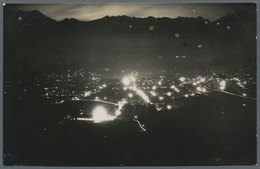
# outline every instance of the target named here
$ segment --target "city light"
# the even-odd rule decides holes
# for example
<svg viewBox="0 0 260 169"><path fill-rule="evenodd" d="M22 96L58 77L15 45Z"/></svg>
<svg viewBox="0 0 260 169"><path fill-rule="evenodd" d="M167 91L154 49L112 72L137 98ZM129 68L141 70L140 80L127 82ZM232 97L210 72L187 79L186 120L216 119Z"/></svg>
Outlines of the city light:
<svg viewBox="0 0 260 169"><path fill-rule="evenodd" d="M130 93L129 92L128 97L132 98L134 96L132 95L134 94Z"/></svg>
<svg viewBox="0 0 260 169"><path fill-rule="evenodd" d="M161 96L160 95L159 100L163 100L165 98Z"/></svg>
<svg viewBox="0 0 260 169"><path fill-rule="evenodd" d="M186 98L190 96L187 94L184 95Z"/></svg>
<svg viewBox="0 0 260 169"><path fill-rule="evenodd" d="M197 87L197 89L196 87L197 91L201 92L200 91L202 90L201 87Z"/></svg>
<svg viewBox="0 0 260 169"><path fill-rule="evenodd" d="M84 95L85 97L90 96L91 93L88 91L87 92L86 91Z"/></svg>
<svg viewBox="0 0 260 169"><path fill-rule="evenodd" d="M131 77L132 81L136 82L135 81L137 80L133 77Z"/></svg>
<svg viewBox="0 0 260 169"><path fill-rule="evenodd" d="M150 93L153 95L151 96L156 96L156 93L152 91Z"/></svg>
<svg viewBox="0 0 260 169"><path fill-rule="evenodd" d="M149 100L148 96L146 96L144 92L140 90L135 91L138 93L136 94L139 94L142 98L143 99L148 103L151 101Z"/></svg>
<svg viewBox="0 0 260 169"><path fill-rule="evenodd" d="M183 77L179 78L179 80L183 82L184 80L185 82L185 78Z"/></svg>
<svg viewBox="0 0 260 169"><path fill-rule="evenodd" d="M152 89L155 90L156 90L156 86L153 86Z"/></svg>
<svg viewBox="0 0 260 169"><path fill-rule="evenodd" d="M107 118L108 120L108 115L106 109L105 109L102 107L96 107L98 108L94 109L93 114L93 118L95 122L101 122L106 120Z"/></svg>
<svg viewBox="0 0 260 169"><path fill-rule="evenodd" d="M129 78L124 78L123 81L124 85L129 85L130 83L130 82Z"/></svg>
<svg viewBox="0 0 260 169"><path fill-rule="evenodd" d="M171 105L167 105L167 109L169 110L173 107Z"/></svg>
<svg viewBox="0 0 260 169"><path fill-rule="evenodd" d="M220 89L223 90L225 89L226 85L226 80L225 82L224 80L220 82Z"/></svg>
<svg viewBox="0 0 260 169"><path fill-rule="evenodd" d="M162 85L162 82L160 81L157 83L160 85Z"/></svg>
<svg viewBox="0 0 260 169"><path fill-rule="evenodd" d="M171 92L167 92L167 95L170 96L171 96L172 93Z"/></svg>

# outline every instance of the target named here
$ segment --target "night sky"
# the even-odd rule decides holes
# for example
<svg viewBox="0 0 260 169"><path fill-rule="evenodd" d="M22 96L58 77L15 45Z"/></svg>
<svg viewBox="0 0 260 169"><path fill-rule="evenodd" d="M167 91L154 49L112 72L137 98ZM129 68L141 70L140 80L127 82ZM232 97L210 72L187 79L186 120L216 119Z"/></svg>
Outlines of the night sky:
<svg viewBox="0 0 260 169"><path fill-rule="evenodd" d="M14 5L14 10L21 10L25 11L38 10L45 15L56 20L62 20L66 18L74 18L78 20L85 21L89 21L101 18L107 15L112 16L125 15L133 17L147 17L151 16L156 17L163 17L176 18L180 16L183 17L196 17L201 16L212 21L214 21L220 18L229 14L243 10L255 10L255 3L197 3L145 3L89 3L79 4L74 4L26 4Z"/></svg>

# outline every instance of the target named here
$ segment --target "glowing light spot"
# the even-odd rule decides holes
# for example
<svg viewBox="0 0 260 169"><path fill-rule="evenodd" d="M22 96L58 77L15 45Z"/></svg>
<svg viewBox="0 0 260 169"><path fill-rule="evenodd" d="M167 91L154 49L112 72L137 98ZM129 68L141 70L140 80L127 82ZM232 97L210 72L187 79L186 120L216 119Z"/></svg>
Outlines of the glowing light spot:
<svg viewBox="0 0 260 169"><path fill-rule="evenodd" d="M193 86L196 86L198 84L195 82L193 82Z"/></svg>
<svg viewBox="0 0 260 169"><path fill-rule="evenodd" d="M124 90L127 90L127 87L124 87Z"/></svg>
<svg viewBox="0 0 260 169"><path fill-rule="evenodd" d="M201 78L200 81L201 82L205 82L205 78Z"/></svg>
<svg viewBox="0 0 260 169"><path fill-rule="evenodd" d="M179 80L183 82L185 79L186 78L183 77L179 78Z"/></svg>
<svg viewBox="0 0 260 169"><path fill-rule="evenodd" d="M246 104L243 104L243 106L246 106Z"/></svg>
<svg viewBox="0 0 260 169"><path fill-rule="evenodd" d="M129 78L124 78L123 81L124 85L129 85L130 83L130 82Z"/></svg>
<svg viewBox="0 0 260 169"><path fill-rule="evenodd" d="M220 89L223 90L225 89L226 85L226 80L225 82L224 80L220 82Z"/></svg>
<svg viewBox="0 0 260 169"><path fill-rule="evenodd" d="M134 118L137 118L137 116L134 116Z"/></svg>
<svg viewBox="0 0 260 169"><path fill-rule="evenodd" d="M135 92L137 90L136 86L133 86L132 90L133 89Z"/></svg>
<svg viewBox="0 0 260 169"><path fill-rule="evenodd" d="M206 89L204 88L202 88L202 92L206 92Z"/></svg>
<svg viewBox="0 0 260 169"><path fill-rule="evenodd" d="M202 45L200 44L199 43L198 48L202 48Z"/></svg>
<svg viewBox="0 0 260 169"><path fill-rule="evenodd" d="M106 84L101 85L104 87L106 87Z"/></svg>
<svg viewBox="0 0 260 169"><path fill-rule="evenodd" d="M106 109L105 109L101 107L97 107L93 112L93 118L95 122L100 122L105 120L109 117L108 116Z"/></svg>
<svg viewBox="0 0 260 169"><path fill-rule="evenodd" d="M88 91L87 93L86 91L84 95L85 97L90 96L90 92Z"/></svg>
<svg viewBox="0 0 260 169"><path fill-rule="evenodd" d="M243 94L243 96L247 96L247 94Z"/></svg>
<svg viewBox="0 0 260 169"><path fill-rule="evenodd" d="M99 97L95 97L95 100L99 100Z"/></svg>
<svg viewBox="0 0 260 169"><path fill-rule="evenodd" d="M162 82L160 81L157 83L160 85L162 85Z"/></svg>
<svg viewBox="0 0 260 169"><path fill-rule="evenodd" d="M167 95L170 96L171 96L172 93L171 92L167 92Z"/></svg>
<svg viewBox="0 0 260 169"><path fill-rule="evenodd" d="M184 95L186 98L190 96L187 94Z"/></svg>
<svg viewBox="0 0 260 169"><path fill-rule="evenodd" d="M176 58L179 58L179 56L176 56Z"/></svg>
<svg viewBox="0 0 260 169"><path fill-rule="evenodd" d="M128 97L132 98L134 96L132 95L134 94L130 93L129 92Z"/></svg>
<svg viewBox="0 0 260 169"><path fill-rule="evenodd" d="M200 87L195 88L198 90L196 91L200 91L199 92L203 89Z"/></svg>
<svg viewBox="0 0 260 169"><path fill-rule="evenodd" d="M163 100L165 98L161 96L160 98L159 96L159 100Z"/></svg>
<svg viewBox="0 0 260 169"><path fill-rule="evenodd" d="M169 110L173 107L171 105L167 105L167 109Z"/></svg>
<svg viewBox="0 0 260 169"><path fill-rule="evenodd" d="M156 86L153 86L152 89L155 90L156 90Z"/></svg>

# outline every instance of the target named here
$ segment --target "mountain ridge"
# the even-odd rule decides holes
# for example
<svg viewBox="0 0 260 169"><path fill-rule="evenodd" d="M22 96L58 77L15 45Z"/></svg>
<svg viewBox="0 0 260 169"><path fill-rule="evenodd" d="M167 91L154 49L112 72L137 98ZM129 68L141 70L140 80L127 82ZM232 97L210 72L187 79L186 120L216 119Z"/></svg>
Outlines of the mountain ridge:
<svg viewBox="0 0 260 169"><path fill-rule="evenodd" d="M235 17L230 15L223 17L216 21L212 22L202 17L192 18L179 17L174 19L165 17L161 18L148 17L146 18L139 18L124 16L106 16L100 19L86 22L77 20L73 18L68 18L61 21L54 20L45 16L38 11L23 12L21 11L11 12L5 10L4 21L5 51L4 56L13 63L21 54L26 52L35 62L35 66L41 69L49 66L53 71L58 63L62 63L65 67L70 67L70 63L74 67L82 67L86 61L85 66L91 67L91 64L99 64L100 60L105 64L115 67L115 63L112 63L113 58L117 58L119 63L124 64L129 66L144 62L148 59L155 60L154 64L150 65L151 69L156 64L156 60L161 56L168 58L174 58L177 56L184 56L191 65L195 64L202 65L231 62L235 57L236 64L255 54L256 45L254 30L256 30L256 22L254 23L254 15L250 15L245 12L235 13ZM162 64L169 67L176 66L179 61L175 59ZM238 22L237 18L239 14L244 21ZM240 50L228 50L236 47ZM132 62L134 57L137 63ZM16 53L12 50L12 49L16 49ZM185 66L189 69L189 66Z"/></svg>

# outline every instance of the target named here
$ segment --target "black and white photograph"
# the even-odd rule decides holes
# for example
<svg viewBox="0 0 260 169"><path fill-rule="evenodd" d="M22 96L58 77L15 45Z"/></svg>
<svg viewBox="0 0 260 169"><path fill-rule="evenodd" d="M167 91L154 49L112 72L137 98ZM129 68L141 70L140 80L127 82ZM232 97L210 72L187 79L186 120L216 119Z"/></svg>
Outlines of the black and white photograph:
<svg viewBox="0 0 260 169"><path fill-rule="evenodd" d="M3 3L3 143L2 162L4 166L155 166L256 166L257 162L257 56L257 3L252 3L131 3L89 3Z"/></svg>

